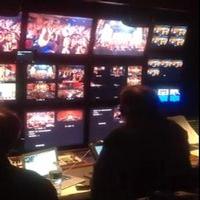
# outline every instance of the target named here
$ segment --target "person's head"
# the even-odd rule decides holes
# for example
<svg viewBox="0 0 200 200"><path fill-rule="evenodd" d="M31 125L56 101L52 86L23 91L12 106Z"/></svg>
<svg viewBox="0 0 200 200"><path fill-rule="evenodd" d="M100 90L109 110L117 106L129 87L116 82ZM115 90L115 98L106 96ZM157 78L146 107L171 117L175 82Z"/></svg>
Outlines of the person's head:
<svg viewBox="0 0 200 200"><path fill-rule="evenodd" d="M159 116L158 105L158 98L156 94L155 94L153 90L146 86L127 86L121 91L120 96L120 107L122 116L127 120L142 119L150 119Z"/></svg>
<svg viewBox="0 0 200 200"><path fill-rule="evenodd" d="M10 149L14 146L18 139L20 135L21 126L20 121L16 114L8 110L4 109L0 109L0 155L6 155Z"/></svg>

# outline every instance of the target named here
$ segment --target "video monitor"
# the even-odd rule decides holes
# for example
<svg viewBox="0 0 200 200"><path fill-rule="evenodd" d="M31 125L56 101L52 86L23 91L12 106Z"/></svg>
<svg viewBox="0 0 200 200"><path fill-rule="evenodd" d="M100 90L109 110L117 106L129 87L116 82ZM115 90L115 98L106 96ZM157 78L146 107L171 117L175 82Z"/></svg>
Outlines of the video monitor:
<svg viewBox="0 0 200 200"><path fill-rule="evenodd" d="M62 110L45 111L31 112L27 112L25 118L26 122L25 133L25 150L28 151L52 147L66 147L74 145L78 145L83 144L83 120L84 122L83 115L83 110L79 109L64 109Z"/></svg>
<svg viewBox="0 0 200 200"><path fill-rule="evenodd" d="M181 101L181 94L180 89L176 88L159 88L161 89L157 89L157 94L161 103L169 103L167 102L171 103L169 102L173 103L177 103Z"/></svg>
<svg viewBox="0 0 200 200"><path fill-rule="evenodd" d="M113 107L108 107L94 108L90 110L90 117L89 130L90 134L89 139L90 142L96 142L99 140L103 140L109 135L112 130L124 124L124 120L122 119L121 114L119 107L120 106L117 106Z"/></svg>
<svg viewBox="0 0 200 200"><path fill-rule="evenodd" d="M14 50L18 49L19 45L20 36L21 32L21 15L17 15L19 16L10 17L12 16L0 16L0 52L10 52Z"/></svg>
<svg viewBox="0 0 200 200"><path fill-rule="evenodd" d="M44 14L30 13L29 14L26 37L26 41L25 43L26 49L36 50L40 53L63 54L87 54L91 35L92 19L90 18L76 17L64 16Z"/></svg>
<svg viewBox="0 0 200 200"><path fill-rule="evenodd" d="M147 81L150 83L169 82L175 82L180 81L181 77L181 73L183 68L183 62L182 60L174 59L150 59L148 60L147 77Z"/></svg>
<svg viewBox="0 0 200 200"><path fill-rule="evenodd" d="M30 80L39 80L37 81L46 80L50 80L55 79L56 75L56 66L54 65L38 64L30 65L30 63L27 67L27 79Z"/></svg>
<svg viewBox="0 0 200 200"><path fill-rule="evenodd" d="M149 28L145 27L140 27L135 25L133 26L129 26L125 25L122 21L100 19L98 21L95 38L95 41L93 49L94 54L101 55L117 55L134 56L138 56L143 55L146 46Z"/></svg>
<svg viewBox="0 0 200 200"><path fill-rule="evenodd" d="M97 66L93 66L92 71L93 69L93 71L90 82L91 99L94 100L114 100L119 98L120 91L121 91L124 86L129 85L140 85L142 81L142 66L127 66L117 65L111 66L107 65L105 66L101 65Z"/></svg>
<svg viewBox="0 0 200 200"><path fill-rule="evenodd" d="M50 99L54 99L55 97L56 90L56 86L55 83L39 82L35 82L37 83L28 83L26 87L27 93L27 99L32 100L38 100L38 101Z"/></svg>
<svg viewBox="0 0 200 200"><path fill-rule="evenodd" d="M178 26L160 25L155 25L153 31L153 35L151 43L153 44L151 45L157 47L161 46L165 46L178 47L183 46L185 42L185 38L187 31L187 26Z"/></svg>
<svg viewBox="0 0 200 200"><path fill-rule="evenodd" d="M58 67L58 95L57 93L59 99L73 100L80 99L84 97L84 78L85 72L84 70L85 66L81 65L63 65Z"/></svg>
<svg viewBox="0 0 200 200"><path fill-rule="evenodd" d="M5 101L16 100L16 65L14 64L0 64L0 101Z"/></svg>

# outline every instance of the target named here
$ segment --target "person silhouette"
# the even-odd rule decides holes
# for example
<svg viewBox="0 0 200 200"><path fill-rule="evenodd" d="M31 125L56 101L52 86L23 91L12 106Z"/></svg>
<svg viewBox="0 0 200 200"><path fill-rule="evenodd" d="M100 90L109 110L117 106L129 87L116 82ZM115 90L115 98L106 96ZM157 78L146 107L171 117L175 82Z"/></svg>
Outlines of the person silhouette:
<svg viewBox="0 0 200 200"><path fill-rule="evenodd" d="M57 200L57 194L55 189L49 181L38 174L32 171L27 170L18 168L10 164L9 159L8 161L7 155L9 151L15 144L20 137L21 125L19 118L16 114L8 110L0 109L0 199L19 200Z"/></svg>
<svg viewBox="0 0 200 200"><path fill-rule="evenodd" d="M92 200L132 200L146 196L150 196L155 190L164 191L175 191L181 189L188 189L191 187L190 174L192 169L189 158L189 146L187 138L187 132L175 123L167 119L159 113L158 98L156 94L149 88L145 86L127 86L122 91L120 95L120 104L121 114L125 121L125 125L113 130L105 140L103 149L100 156L95 165L92 183Z"/></svg>

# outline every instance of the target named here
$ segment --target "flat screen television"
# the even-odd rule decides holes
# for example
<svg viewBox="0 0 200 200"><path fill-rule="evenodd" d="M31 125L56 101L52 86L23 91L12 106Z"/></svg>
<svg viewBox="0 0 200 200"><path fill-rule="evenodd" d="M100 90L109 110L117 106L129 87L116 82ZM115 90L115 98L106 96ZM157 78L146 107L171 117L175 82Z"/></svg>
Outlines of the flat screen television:
<svg viewBox="0 0 200 200"><path fill-rule="evenodd" d="M117 106L113 107L103 107L93 108L90 110L90 114L89 133L89 142L96 142L99 140L104 140L114 128L116 128L124 124L124 120L122 119L121 114L119 107L120 106Z"/></svg>
<svg viewBox="0 0 200 200"><path fill-rule="evenodd" d="M43 111L25 112L25 142L24 146L26 151L36 150L38 149L54 147L68 147L74 145L78 145L83 144L83 138L84 136L83 131L84 123L83 125L84 120L83 111L82 109L64 109L60 110L53 110Z"/></svg>
<svg viewBox="0 0 200 200"><path fill-rule="evenodd" d="M17 16L0 16L0 52L11 52L19 48L19 43L21 32L21 16L20 14Z"/></svg>
<svg viewBox="0 0 200 200"><path fill-rule="evenodd" d="M27 65L27 71L26 98L29 100L43 101L48 100L53 100L57 99L70 101L77 100L84 98L84 80L85 66L81 65L59 65L57 66L55 65L39 64Z"/></svg>
<svg viewBox="0 0 200 200"><path fill-rule="evenodd" d="M153 34L152 38L151 43L153 47L160 47L164 46L171 47L180 47L184 45L185 41L185 39L187 31L187 26L180 26L162 25L155 25L153 30Z"/></svg>
<svg viewBox="0 0 200 200"><path fill-rule="evenodd" d="M148 83L164 83L180 82L181 80L181 75L183 68L183 60L177 59L150 59L148 60L147 75L147 79Z"/></svg>
<svg viewBox="0 0 200 200"><path fill-rule="evenodd" d="M93 66L92 69L92 75L90 81L90 96L91 100L115 100L119 98L119 94L122 88L127 85L141 85L142 83L142 66L134 65L130 66L120 65L112 65L114 66L108 65L99 65L97 66Z"/></svg>
<svg viewBox="0 0 200 200"><path fill-rule="evenodd" d="M45 14L29 13L26 36L26 40L25 45L26 49L35 50L40 53L61 54L68 54L72 55L77 54L87 54L91 35L92 20L91 18L75 17L67 16L53 15Z"/></svg>
<svg viewBox="0 0 200 200"><path fill-rule="evenodd" d="M14 64L0 64L0 102L3 101L9 101L16 100L16 65Z"/></svg>
<svg viewBox="0 0 200 200"><path fill-rule="evenodd" d="M145 27L141 27L136 25L132 26L128 26L123 23L122 21L112 20L99 19L97 23L97 27L95 35L95 41L93 49L94 54L101 55L117 55L134 56L138 56L143 55L146 46L149 28Z"/></svg>

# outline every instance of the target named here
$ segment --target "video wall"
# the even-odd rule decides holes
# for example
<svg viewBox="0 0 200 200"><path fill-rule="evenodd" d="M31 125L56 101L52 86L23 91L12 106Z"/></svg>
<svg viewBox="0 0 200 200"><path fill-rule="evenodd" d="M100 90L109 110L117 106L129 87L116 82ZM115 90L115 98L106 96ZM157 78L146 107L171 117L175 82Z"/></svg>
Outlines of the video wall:
<svg viewBox="0 0 200 200"><path fill-rule="evenodd" d="M119 110L119 94L122 88L128 85L147 85L154 89L160 100L160 106L172 109L179 107L184 95L182 76L185 64L180 52L184 50L187 36L187 24L181 23L149 23L145 22L139 23L127 23L122 19L85 16L74 16L37 13L30 12L25 15L20 14L16 16L0 16L0 105L14 108L19 112L23 122L23 152L56 146L60 148L69 148L74 146L85 145L105 138L112 129L124 123ZM6 59L1 59L4 55L6 55ZM14 55L16 59L10 59Z"/></svg>

